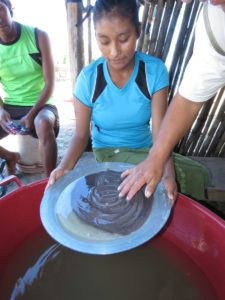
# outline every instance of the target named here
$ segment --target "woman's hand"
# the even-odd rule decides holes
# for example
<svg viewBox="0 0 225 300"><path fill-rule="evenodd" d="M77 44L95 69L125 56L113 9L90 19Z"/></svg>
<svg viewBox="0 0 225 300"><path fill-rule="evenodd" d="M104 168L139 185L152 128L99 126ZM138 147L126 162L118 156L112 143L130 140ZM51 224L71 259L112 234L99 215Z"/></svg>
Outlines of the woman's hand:
<svg viewBox="0 0 225 300"><path fill-rule="evenodd" d="M64 168L58 166L57 168L52 171L49 177L48 182L46 186L45 191L57 181L57 180L68 172L68 170L62 169Z"/></svg>
<svg viewBox="0 0 225 300"><path fill-rule="evenodd" d="M34 125L34 120L33 116L28 113L29 114L27 114L22 118L20 119L21 125L22 123L25 127L26 128L30 130L31 131L33 129Z"/></svg>
<svg viewBox="0 0 225 300"><path fill-rule="evenodd" d="M136 166L123 172L121 176L123 180L118 189L120 190L119 196L122 197L126 195L127 200L131 200L136 193L146 184L145 195L148 199L152 195L163 174L163 165L160 165L159 161L148 157L143 161Z"/></svg>
<svg viewBox="0 0 225 300"><path fill-rule="evenodd" d="M163 179L163 183L164 181L165 188L167 192L168 197L170 200L173 206L174 202L175 203L177 196L178 192L176 180L174 176L164 176Z"/></svg>

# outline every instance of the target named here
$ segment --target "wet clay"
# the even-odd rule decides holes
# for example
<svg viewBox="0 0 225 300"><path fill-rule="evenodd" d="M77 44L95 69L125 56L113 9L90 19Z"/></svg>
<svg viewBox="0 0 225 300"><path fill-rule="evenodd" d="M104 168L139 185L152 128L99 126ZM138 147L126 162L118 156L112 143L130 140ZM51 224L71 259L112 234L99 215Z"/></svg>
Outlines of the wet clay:
<svg viewBox="0 0 225 300"><path fill-rule="evenodd" d="M147 199L144 194L144 190L142 189L137 193L131 201L127 201L124 196L123 198L119 197L118 187L121 182L121 172L108 170L93 174L80 178L73 192L71 203L72 208L74 212L80 219L93 226L106 231L123 235L127 235L141 227L149 216L151 210L152 202L151 198Z"/></svg>

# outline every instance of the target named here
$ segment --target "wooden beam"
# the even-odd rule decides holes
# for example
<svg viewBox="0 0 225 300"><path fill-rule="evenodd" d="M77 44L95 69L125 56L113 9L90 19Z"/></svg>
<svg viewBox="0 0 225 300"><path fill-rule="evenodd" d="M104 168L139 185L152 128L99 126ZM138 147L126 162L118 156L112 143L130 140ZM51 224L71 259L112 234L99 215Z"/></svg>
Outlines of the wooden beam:
<svg viewBox="0 0 225 300"><path fill-rule="evenodd" d="M83 30L83 26L81 21L82 19L83 8L83 4L81 0L66 0L67 20L68 34L69 48L70 68L72 84L74 85L75 79L76 81L77 76L83 67L84 65L84 51ZM78 26L77 25L77 24L82 24Z"/></svg>

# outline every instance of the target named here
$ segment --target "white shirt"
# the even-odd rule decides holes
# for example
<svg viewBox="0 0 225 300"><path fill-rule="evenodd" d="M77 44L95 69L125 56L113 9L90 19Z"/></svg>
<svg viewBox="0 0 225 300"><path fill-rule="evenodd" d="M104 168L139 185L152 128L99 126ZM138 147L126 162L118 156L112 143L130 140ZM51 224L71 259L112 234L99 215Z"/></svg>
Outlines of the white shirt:
<svg viewBox="0 0 225 300"><path fill-rule="evenodd" d="M179 93L184 97L192 101L201 102L208 100L215 95L218 90L225 85L225 56L222 55L216 52L210 41L206 31L203 16L203 9L200 13L196 26L195 33L195 42L192 56L186 68L183 79L179 88ZM225 51L225 13L220 6L216 6L208 4L208 13L210 25L215 38L220 47Z"/></svg>

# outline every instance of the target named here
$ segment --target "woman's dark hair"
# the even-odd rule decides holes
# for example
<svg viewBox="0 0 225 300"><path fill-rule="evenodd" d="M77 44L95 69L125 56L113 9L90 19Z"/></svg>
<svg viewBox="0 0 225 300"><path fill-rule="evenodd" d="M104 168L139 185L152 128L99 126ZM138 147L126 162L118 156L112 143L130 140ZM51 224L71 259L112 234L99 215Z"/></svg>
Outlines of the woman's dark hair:
<svg viewBox="0 0 225 300"><path fill-rule="evenodd" d="M9 9L11 16L13 16L13 12L11 2L8 0L0 0L0 2L4 3Z"/></svg>
<svg viewBox="0 0 225 300"><path fill-rule="evenodd" d="M93 9L93 17L94 25L95 25L97 21L101 19L105 14L111 13L119 15L130 19L131 23L136 27L138 33L139 31L139 24L138 7L136 1L137 0L97 0Z"/></svg>

